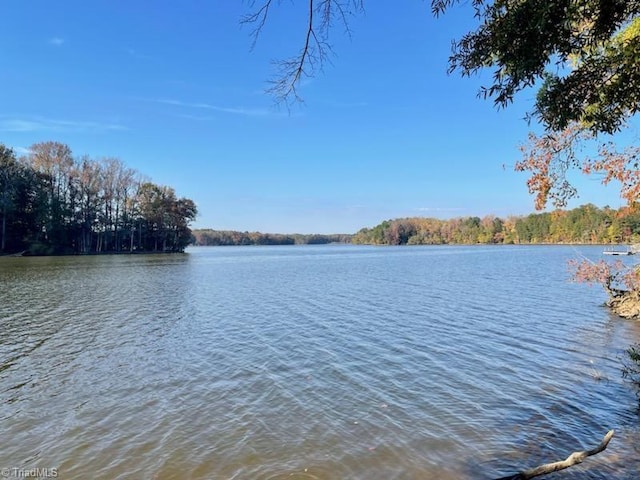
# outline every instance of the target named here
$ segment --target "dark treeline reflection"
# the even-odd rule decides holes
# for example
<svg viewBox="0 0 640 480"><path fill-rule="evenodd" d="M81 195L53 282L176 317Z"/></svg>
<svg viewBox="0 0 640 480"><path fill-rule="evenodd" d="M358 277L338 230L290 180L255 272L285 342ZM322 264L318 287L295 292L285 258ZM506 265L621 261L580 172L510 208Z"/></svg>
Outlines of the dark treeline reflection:
<svg viewBox="0 0 640 480"><path fill-rule="evenodd" d="M195 218L197 211L194 202L186 198L178 198L173 188L154 184L136 171L127 167L117 158L94 159L87 156L75 157L67 145L51 141L32 145L26 155L18 158L13 150L0 144L0 252L5 253L25 251L34 255L55 254L154 251L182 251L192 238L188 223Z"/></svg>

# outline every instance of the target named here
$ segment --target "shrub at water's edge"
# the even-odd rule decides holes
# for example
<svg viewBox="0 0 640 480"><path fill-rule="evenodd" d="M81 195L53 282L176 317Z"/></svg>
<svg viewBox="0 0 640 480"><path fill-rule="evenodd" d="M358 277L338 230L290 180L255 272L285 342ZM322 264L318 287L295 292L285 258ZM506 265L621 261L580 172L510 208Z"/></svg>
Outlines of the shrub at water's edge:
<svg viewBox="0 0 640 480"><path fill-rule="evenodd" d="M620 261L610 263L603 260L596 262L584 260L580 261L570 261L569 266L572 271L572 279L578 283L595 284L602 285L608 296L606 304L614 313L625 318L640 318L640 269L637 265L629 266Z"/></svg>

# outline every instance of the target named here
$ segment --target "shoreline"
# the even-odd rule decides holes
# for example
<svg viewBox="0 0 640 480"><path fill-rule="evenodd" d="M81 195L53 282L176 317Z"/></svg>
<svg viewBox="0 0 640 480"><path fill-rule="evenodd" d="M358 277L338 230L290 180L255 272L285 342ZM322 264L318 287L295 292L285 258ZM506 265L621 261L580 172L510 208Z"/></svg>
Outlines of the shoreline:
<svg viewBox="0 0 640 480"><path fill-rule="evenodd" d="M186 254L186 251L136 251L132 252L128 251L122 252L106 252L68 253L46 254L32 254L27 250L19 252L7 253L0 254L0 258L14 258L23 257L27 258L44 257L58 257L69 256L67 257L76 256L80 257L89 256L98 256L121 255L140 255L171 254Z"/></svg>

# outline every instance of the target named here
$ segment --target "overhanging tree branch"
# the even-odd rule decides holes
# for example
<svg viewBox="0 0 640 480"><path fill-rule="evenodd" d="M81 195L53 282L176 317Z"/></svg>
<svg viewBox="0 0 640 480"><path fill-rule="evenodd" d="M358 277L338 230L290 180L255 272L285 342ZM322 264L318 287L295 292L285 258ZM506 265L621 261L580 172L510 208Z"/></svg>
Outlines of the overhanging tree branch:
<svg viewBox="0 0 640 480"><path fill-rule="evenodd" d="M252 41L251 49L255 48L258 38L266 22L273 0L265 0L263 4L259 8L248 14L243 16L240 21L240 25L254 25L254 27L250 34ZM251 9L255 6L255 0L251 0L250 4Z"/></svg>
<svg viewBox="0 0 640 480"><path fill-rule="evenodd" d="M550 0L543 2L536 0L473 0L466 2L459 0L430 0L433 15L440 16L457 3L471 4L479 27L454 41L449 61L449 72L456 71L465 76L487 69L493 69L493 79L479 90L479 96L492 99L498 108L509 106L518 92L543 82L531 114L551 130L561 130L573 122L579 122L595 133L615 133L624 126L624 121L640 110L640 0ZM337 22L345 26L346 34L350 35L349 16L364 12L364 0L308 0L307 26L303 44L299 54L287 60L274 62L280 70L268 91L279 102L299 102L298 88L303 77L311 77L321 69L331 50L327 35ZM251 0L248 4L255 10L242 18L241 23L255 25L252 34L254 44L264 25L275 0Z"/></svg>
<svg viewBox="0 0 640 480"><path fill-rule="evenodd" d="M337 22L343 25L346 34L351 38L351 30L349 24L349 16L364 12L364 0L308 0L307 14L303 45L298 54L288 59L274 61L277 72L267 91L278 103L290 104L303 101L297 90L303 78L313 76L321 70L333 52L331 45L328 40L330 31ZM240 24L250 24L254 26L251 35L254 46L266 23L273 0L264 0L253 12L242 17ZM256 6L256 1L249 3L252 8Z"/></svg>

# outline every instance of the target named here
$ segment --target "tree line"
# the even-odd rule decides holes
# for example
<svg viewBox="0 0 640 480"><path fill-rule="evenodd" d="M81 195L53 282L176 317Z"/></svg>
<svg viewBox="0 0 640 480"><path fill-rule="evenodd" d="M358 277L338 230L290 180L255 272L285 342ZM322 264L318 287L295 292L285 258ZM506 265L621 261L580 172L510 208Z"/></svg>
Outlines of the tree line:
<svg viewBox="0 0 640 480"><path fill-rule="evenodd" d="M127 167L119 158L94 159L88 156L74 156L69 146L58 142L49 141L31 145L27 154L18 158L12 149L0 144L0 253L25 252L35 255L107 253L155 251L172 252L183 251L191 239L190 222L195 219L197 212L196 204L188 198L178 198L173 188L153 183L135 170Z"/></svg>
<svg viewBox="0 0 640 480"><path fill-rule="evenodd" d="M282 234L272 233L250 232L205 229L193 230L193 244L200 246L230 246L253 245L289 245L312 244L345 243L350 243L353 235L345 234Z"/></svg>
<svg viewBox="0 0 640 480"><path fill-rule="evenodd" d="M446 220L418 217L387 220L372 228L363 228L354 235L352 242L359 244L390 245L484 244L577 244L640 243L640 212L631 208L614 209L607 207L599 208L590 203L571 210L562 210L533 214L524 217L510 216L504 219L494 216L457 218Z"/></svg>

